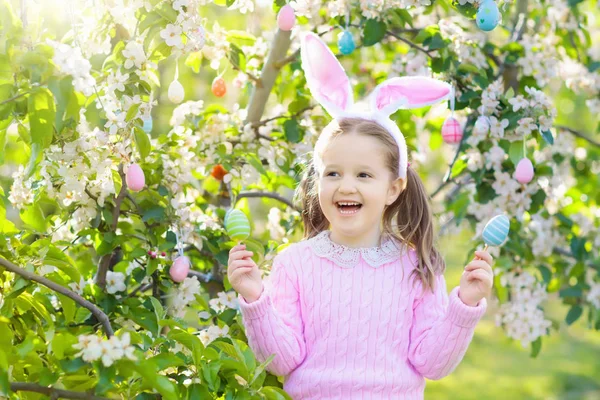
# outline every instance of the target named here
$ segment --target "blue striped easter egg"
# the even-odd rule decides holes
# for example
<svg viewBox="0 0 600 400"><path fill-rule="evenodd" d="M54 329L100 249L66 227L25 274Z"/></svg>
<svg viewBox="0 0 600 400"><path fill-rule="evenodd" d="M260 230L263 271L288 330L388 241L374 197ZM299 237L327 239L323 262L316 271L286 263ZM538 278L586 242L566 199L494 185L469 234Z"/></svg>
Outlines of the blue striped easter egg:
<svg viewBox="0 0 600 400"><path fill-rule="evenodd" d="M224 222L226 230L231 239L238 240L243 240L247 238L250 234L250 224L248 219L245 214L241 211L237 209L230 209L226 214Z"/></svg>
<svg viewBox="0 0 600 400"><path fill-rule="evenodd" d="M497 215L488 222L484 228L483 233L483 239L488 246L498 246L502 244L505 240L507 238L510 226L510 222L507 216L503 215Z"/></svg>

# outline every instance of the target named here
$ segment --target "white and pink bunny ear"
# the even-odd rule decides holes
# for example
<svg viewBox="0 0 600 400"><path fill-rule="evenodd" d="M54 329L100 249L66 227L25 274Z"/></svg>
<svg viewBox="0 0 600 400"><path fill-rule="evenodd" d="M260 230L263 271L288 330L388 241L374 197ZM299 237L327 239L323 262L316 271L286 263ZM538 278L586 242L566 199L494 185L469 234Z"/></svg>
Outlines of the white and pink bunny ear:
<svg viewBox="0 0 600 400"><path fill-rule="evenodd" d="M306 32L301 39L301 55L302 67L305 73L308 86L313 96L326 110L331 116L335 118L341 115L353 105L353 95L351 85L344 69L335 56L327 46L318 36L311 32Z"/></svg>
<svg viewBox="0 0 600 400"><path fill-rule="evenodd" d="M371 103L372 109L389 116L399 109L407 109L418 108L434 104L444 100L450 99L453 104L454 92L452 86L445 82L431 78L419 76L408 76L388 79L376 87L371 96Z"/></svg>

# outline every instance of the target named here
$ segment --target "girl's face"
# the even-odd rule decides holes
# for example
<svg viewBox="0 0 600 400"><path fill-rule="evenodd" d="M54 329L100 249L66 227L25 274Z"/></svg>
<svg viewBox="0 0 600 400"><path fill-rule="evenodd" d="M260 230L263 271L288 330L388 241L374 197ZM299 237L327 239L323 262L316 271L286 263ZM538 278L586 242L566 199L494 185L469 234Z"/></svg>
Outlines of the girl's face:
<svg viewBox="0 0 600 400"><path fill-rule="evenodd" d="M359 134L345 133L338 136L330 142L322 155L323 168L319 176L319 204L331 226L333 240L352 247L373 247L379 244L381 222L385 207L393 203L401 192L402 179L393 179L391 171L385 165L386 151L382 144L375 138Z"/></svg>

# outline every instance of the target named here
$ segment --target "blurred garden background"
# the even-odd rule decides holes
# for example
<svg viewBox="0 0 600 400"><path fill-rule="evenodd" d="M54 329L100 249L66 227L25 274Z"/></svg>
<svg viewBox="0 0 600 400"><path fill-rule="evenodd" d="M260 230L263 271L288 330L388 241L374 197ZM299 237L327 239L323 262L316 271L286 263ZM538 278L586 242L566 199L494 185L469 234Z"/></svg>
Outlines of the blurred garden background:
<svg viewBox="0 0 600 400"><path fill-rule="evenodd" d="M447 104L393 114L409 144L411 161L432 195L441 250L446 257L448 290L455 286L474 249L482 247L481 229L494 214L505 213L511 218L511 237L501 249L492 249L496 261L494 297L464 359L454 373L439 381L427 381L426 399L600 399L600 62L600 11L596 0L498 1L501 18L492 30L476 23L482 3L472 0L291 1L295 24L291 31L278 28L277 16L286 1L248 0L0 0L0 395L13 399L37 399L58 394L86 393L111 398L285 399L280 379L268 374L250 351L226 272L227 253L233 244L223 226L224 213L233 206L249 215L253 230L249 244L266 277L279 246L302 239L300 209L291 199L318 133L331 119L310 97L298 58L299 34L316 31L339 57L355 87L355 98L364 98L382 81L393 76L426 75L449 81L456 89L455 110ZM461 123L463 135L458 143L446 143L440 133L450 115ZM174 281L170 269L181 254L190 258L191 268L184 282ZM514 177L520 161L527 157L534 164L534 179L521 182ZM355 48L343 48L337 40L345 33L351 35Z"/></svg>

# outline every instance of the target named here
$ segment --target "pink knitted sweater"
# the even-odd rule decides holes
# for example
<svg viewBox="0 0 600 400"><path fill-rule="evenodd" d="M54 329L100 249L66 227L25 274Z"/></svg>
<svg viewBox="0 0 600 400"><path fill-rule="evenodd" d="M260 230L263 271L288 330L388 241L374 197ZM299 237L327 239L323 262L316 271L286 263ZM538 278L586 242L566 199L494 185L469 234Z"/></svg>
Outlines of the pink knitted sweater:
<svg viewBox="0 0 600 400"><path fill-rule="evenodd" d="M472 338L475 326L486 311L487 304L484 297L475 308L460 301L457 287L448 295L443 274L437 277L435 292L427 291L423 296L420 281L408 278L416 263L416 254L412 249L407 253L400 244L389 238L384 238L380 247L354 249L332 242L329 238L330 231L324 231L315 237L291 245L275 257L271 273L264 281L264 288L259 299L249 304L239 293L238 298L249 344L259 361L263 362L272 354L276 355L266 369L276 375L284 376L284 389L294 400L357 399L424 399L425 378L437 380L451 373L462 359Z"/></svg>

